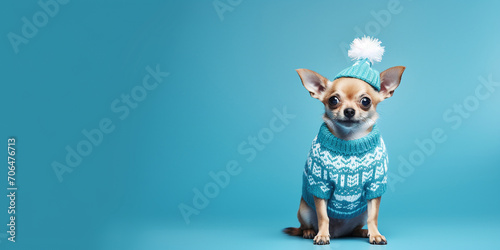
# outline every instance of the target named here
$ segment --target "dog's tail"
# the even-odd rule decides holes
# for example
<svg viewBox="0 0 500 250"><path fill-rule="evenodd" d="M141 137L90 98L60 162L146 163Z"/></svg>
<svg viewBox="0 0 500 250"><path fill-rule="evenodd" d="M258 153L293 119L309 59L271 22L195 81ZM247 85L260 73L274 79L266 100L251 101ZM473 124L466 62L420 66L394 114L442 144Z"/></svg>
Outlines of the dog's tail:
<svg viewBox="0 0 500 250"><path fill-rule="evenodd" d="M303 232L301 228L288 227L288 228L283 229L283 232L289 235L294 236L302 236L303 234Z"/></svg>

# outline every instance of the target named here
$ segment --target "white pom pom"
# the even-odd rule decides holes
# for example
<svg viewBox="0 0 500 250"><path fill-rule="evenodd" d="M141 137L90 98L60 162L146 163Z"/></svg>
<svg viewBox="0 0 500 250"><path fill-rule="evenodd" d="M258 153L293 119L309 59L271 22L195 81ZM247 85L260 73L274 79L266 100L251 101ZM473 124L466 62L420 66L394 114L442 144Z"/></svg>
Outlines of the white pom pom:
<svg viewBox="0 0 500 250"><path fill-rule="evenodd" d="M350 48L348 52L348 56L353 60L366 59L370 60L372 64L375 62L379 62L382 60L382 56L384 52L384 47L380 46L381 42L375 38L365 36L361 38L362 39L357 38L351 43Z"/></svg>

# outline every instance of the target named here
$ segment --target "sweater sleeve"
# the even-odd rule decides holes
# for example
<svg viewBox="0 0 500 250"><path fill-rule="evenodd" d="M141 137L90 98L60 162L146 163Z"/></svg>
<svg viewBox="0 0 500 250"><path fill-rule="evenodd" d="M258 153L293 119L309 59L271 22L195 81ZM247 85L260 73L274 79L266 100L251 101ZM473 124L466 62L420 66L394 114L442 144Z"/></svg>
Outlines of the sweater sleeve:
<svg viewBox="0 0 500 250"><path fill-rule="evenodd" d="M329 180L328 171L324 169L318 163L314 162L309 159L306 165L304 172L304 179L303 184L305 189L311 194L316 197L323 199L330 199L334 190L334 184Z"/></svg>
<svg viewBox="0 0 500 250"><path fill-rule="evenodd" d="M386 191L387 183L387 169L386 165L387 161L384 160L379 162L375 169L373 177L366 183L365 188L365 197L367 200L379 197Z"/></svg>

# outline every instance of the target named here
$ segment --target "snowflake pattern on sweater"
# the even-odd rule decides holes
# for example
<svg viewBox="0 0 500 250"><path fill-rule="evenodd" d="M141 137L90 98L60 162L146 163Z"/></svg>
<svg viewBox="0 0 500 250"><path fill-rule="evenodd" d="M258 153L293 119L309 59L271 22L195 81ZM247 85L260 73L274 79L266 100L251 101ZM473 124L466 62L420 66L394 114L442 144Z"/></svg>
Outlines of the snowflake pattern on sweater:
<svg viewBox="0 0 500 250"><path fill-rule="evenodd" d="M385 192L387 183L387 172L388 158L385 146L376 125L368 135L359 139L347 141L337 138L329 131L327 126L323 123L318 134L314 140L305 165L303 179L303 199L314 209L314 196L328 200L327 212L330 217L343 219L352 218L364 212L367 208L367 200L379 197Z"/></svg>

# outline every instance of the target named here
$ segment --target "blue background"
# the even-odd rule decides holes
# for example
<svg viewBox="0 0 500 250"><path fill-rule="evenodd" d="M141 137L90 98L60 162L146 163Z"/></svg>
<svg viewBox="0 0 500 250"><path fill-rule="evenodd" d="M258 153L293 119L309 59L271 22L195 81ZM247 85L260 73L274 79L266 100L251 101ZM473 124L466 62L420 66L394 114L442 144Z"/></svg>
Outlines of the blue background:
<svg viewBox="0 0 500 250"><path fill-rule="evenodd" d="M74 1L59 5L59 11L25 44L19 44L17 54L8 38L9 32L22 35L23 17L30 19L42 9L35 1L5 1L0 9L0 66L2 121L0 126L5 149L2 154L6 161L7 137L16 136L17 194L16 244L6 239L8 218L6 188L0 198L0 249L345 249L471 249L492 249L497 245L499 216L500 87L496 85L491 93L481 87L480 76L500 83L500 22L498 2L416 1L400 0L396 13L389 12L388 1L242 1L221 1L232 8L219 16L211 1ZM407 67L400 86L392 98L379 105L379 124L391 159L389 168L394 180L382 200L378 229L388 238L388 246L372 246L360 238L334 239L330 246L313 246L312 241L283 235L281 228L299 225L296 217L300 196L303 165L312 140L320 127L323 106L306 92L294 69L308 68L330 78L350 64L344 46L363 33L379 38L387 49L382 62L373 66L380 71L399 64ZM110 119L115 128L60 182L51 166L55 161L65 164L66 146L74 147L86 138L81 131L95 129L103 118ZM232 176L228 185L220 190L197 215L190 215L188 225L178 209L180 204L193 205L194 189L202 190L213 181L209 173L222 171L231 160L238 162L242 172ZM171 73L122 120L111 108L111 103L141 84L148 67ZM269 143L252 158L238 151L238 146L268 127L277 110L284 110L296 116L279 132L273 133ZM429 139L435 129L442 129L447 139L413 165L412 172L400 173L401 158L409 159L422 152L414 141ZM465 104L469 107L465 118L454 111L454 105ZM0 174L0 187L7 188L7 167ZM476 87L490 96L476 103Z"/></svg>

